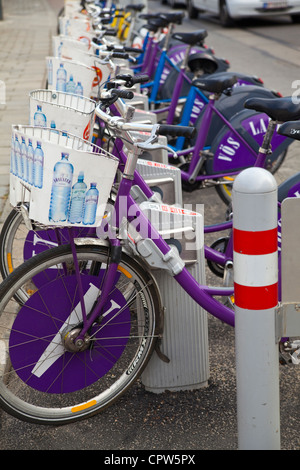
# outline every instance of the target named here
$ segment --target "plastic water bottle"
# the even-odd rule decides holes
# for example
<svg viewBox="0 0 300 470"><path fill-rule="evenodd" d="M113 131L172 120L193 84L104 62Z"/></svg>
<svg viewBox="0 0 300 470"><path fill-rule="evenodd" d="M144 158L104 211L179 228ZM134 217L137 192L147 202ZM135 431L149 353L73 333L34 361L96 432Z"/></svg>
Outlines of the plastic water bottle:
<svg viewBox="0 0 300 470"><path fill-rule="evenodd" d="M23 173L22 162L20 145L19 142L17 134L15 137L14 151L15 153L16 170L16 174L19 178L23 178Z"/></svg>
<svg viewBox="0 0 300 470"><path fill-rule="evenodd" d="M83 96L83 88L81 82L78 82L75 90L75 93L80 96Z"/></svg>
<svg viewBox="0 0 300 470"><path fill-rule="evenodd" d="M66 91L66 87L67 73L65 69L64 68L63 64L60 64L60 66L57 71L56 90L65 92Z"/></svg>
<svg viewBox="0 0 300 470"><path fill-rule="evenodd" d="M45 114L42 111L42 107L39 105L37 105L37 110L34 115L34 126L42 127L46 127L47 126L47 122Z"/></svg>
<svg viewBox="0 0 300 470"><path fill-rule="evenodd" d="M53 66L52 59L49 59L48 62L48 84L51 85L53 84Z"/></svg>
<svg viewBox="0 0 300 470"><path fill-rule="evenodd" d="M85 198L87 187L86 183L84 181L84 173L80 172L78 177L78 181L74 185L72 190L69 215L68 219L70 223L74 224L75 223L80 223L82 222L84 206Z"/></svg>
<svg viewBox="0 0 300 470"><path fill-rule="evenodd" d="M95 223L96 217L96 213L98 201L99 193L98 189L96 187L96 183L91 183L90 188L87 192L86 194L84 206L84 211L83 224L87 225L91 225Z"/></svg>
<svg viewBox="0 0 300 470"><path fill-rule="evenodd" d="M24 181L26 182L28 181L28 177L27 160L27 148L26 144L25 139L26 138L22 137L22 142L20 146L21 158L22 162L23 174L22 176Z"/></svg>
<svg viewBox="0 0 300 470"><path fill-rule="evenodd" d="M34 184L33 174L34 162L34 150L32 145L32 141L30 138L29 141L27 149L27 167L28 183L32 185Z"/></svg>
<svg viewBox="0 0 300 470"><path fill-rule="evenodd" d="M40 188L42 188L43 184L43 177L44 157L44 153L41 147L41 142L37 141L37 146L34 152L34 186Z"/></svg>
<svg viewBox="0 0 300 470"><path fill-rule="evenodd" d="M57 134L59 134L59 132L60 131L56 130L56 124L54 120L52 120L50 124L50 127L52 131L53 132Z"/></svg>
<svg viewBox="0 0 300 470"><path fill-rule="evenodd" d="M65 25L65 35L68 36L70 32L70 21L71 20L67 19Z"/></svg>
<svg viewBox="0 0 300 470"><path fill-rule="evenodd" d="M70 75L70 78L66 85L66 92L75 94L76 87L76 83L74 82L73 75Z"/></svg>
<svg viewBox="0 0 300 470"><path fill-rule="evenodd" d="M54 167L53 173L53 177L51 195L49 214L49 220L55 222L63 222L67 220L72 185L73 175L73 166L68 160L69 154L65 153L61 153L61 160L56 163Z"/></svg>
<svg viewBox="0 0 300 470"><path fill-rule="evenodd" d="M59 46L58 47L58 58L61 58L62 54L62 50L63 42L60 42Z"/></svg>
<svg viewBox="0 0 300 470"><path fill-rule="evenodd" d="M14 137L12 134L11 143L11 153L10 168L10 172L14 175L18 174L17 173L16 161L15 156L15 148L14 141Z"/></svg>

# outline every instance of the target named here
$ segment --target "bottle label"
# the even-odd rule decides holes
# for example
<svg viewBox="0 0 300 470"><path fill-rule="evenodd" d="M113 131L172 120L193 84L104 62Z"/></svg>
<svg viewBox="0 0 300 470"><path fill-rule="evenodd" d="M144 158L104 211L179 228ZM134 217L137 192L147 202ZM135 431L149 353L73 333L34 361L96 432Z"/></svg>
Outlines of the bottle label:
<svg viewBox="0 0 300 470"><path fill-rule="evenodd" d="M40 164L38 165L43 165L43 156L38 154L36 154L34 158L35 163Z"/></svg>
<svg viewBox="0 0 300 470"><path fill-rule="evenodd" d="M96 196L88 196L85 201L86 204L97 204L98 200L98 197Z"/></svg>
<svg viewBox="0 0 300 470"><path fill-rule="evenodd" d="M84 189L75 189L74 191L73 189L72 196L73 201L74 199L79 200L83 199L86 192Z"/></svg>
<svg viewBox="0 0 300 470"><path fill-rule="evenodd" d="M72 181L69 176L70 175L66 175L62 174L63 175L55 176L54 175L53 182L53 186L70 186L72 182Z"/></svg>

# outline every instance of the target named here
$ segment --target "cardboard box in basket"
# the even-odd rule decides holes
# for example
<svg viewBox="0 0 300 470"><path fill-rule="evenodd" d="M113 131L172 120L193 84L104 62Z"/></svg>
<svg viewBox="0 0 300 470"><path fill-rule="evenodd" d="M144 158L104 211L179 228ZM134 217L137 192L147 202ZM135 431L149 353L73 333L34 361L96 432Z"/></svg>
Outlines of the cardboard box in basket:
<svg viewBox="0 0 300 470"><path fill-rule="evenodd" d="M112 66L108 63L103 63L99 56L97 56L92 52L87 51L89 50L83 50L82 47L78 48L74 47L74 45L62 39L60 43L58 48L56 57L66 60L70 60L79 63L83 64L95 70L95 79L93 84L92 95L90 96L97 96L98 92L98 87L105 83L108 79L113 70ZM69 82L67 80L66 87L66 91L68 91ZM75 85L73 82L73 86Z"/></svg>
<svg viewBox="0 0 300 470"><path fill-rule="evenodd" d="M49 127L73 134L86 140L90 140L92 136L92 131L94 124L96 103L88 98L68 93L48 90L34 90L30 92L29 98L30 116L29 125L44 127Z"/></svg>
<svg viewBox="0 0 300 470"><path fill-rule="evenodd" d="M61 50L63 46L64 45L85 51L91 50L91 46L90 41L83 40L79 40L71 37L71 36L60 35L58 36L52 36L52 53L54 57L61 57Z"/></svg>
<svg viewBox="0 0 300 470"><path fill-rule="evenodd" d="M10 203L15 206L19 203L24 201L29 203L29 218L45 226L98 226L101 222L114 180L119 160L88 142L75 136L46 128L19 125L12 128L12 141L10 187Z"/></svg>
<svg viewBox="0 0 300 470"><path fill-rule="evenodd" d="M68 92L89 98L97 95L100 81L95 67L91 67L79 62L55 57L47 57L46 60L48 76L48 88L63 92Z"/></svg>

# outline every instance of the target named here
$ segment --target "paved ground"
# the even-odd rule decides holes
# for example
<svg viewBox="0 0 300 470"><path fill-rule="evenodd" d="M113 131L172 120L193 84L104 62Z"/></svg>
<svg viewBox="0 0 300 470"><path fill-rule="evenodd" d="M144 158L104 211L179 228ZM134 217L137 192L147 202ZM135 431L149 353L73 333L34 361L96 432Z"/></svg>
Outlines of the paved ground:
<svg viewBox="0 0 300 470"><path fill-rule="evenodd" d="M157 394L146 392L139 382L117 404L102 414L83 422L63 427L54 427L38 426L21 422L0 410L0 450L103 450L108 455L117 450L130 451L140 450L171 451L189 451L222 449L228 450L237 448L234 330L214 319L209 317L209 341L210 379L207 387L197 391ZM35 0L3 0L4 21L0 23L0 58L1 62L0 79L6 84L6 104L1 106L0 119L0 189L2 221L6 215L8 208L6 201L8 186L10 143L10 128L12 124L26 124L28 120L28 92L45 86L45 57L51 50L51 37L56 31L56 16L51 4L57 7L59 1ZM300 412L298 386L300 375L299 370L281 366L280 371L281 405L281 427L282 449L299 449L299 428ZM207 191L201 200L205 203L207 213L217 215L223 208L215 197L213 191ZM200 191L193 193L193 200L200 201ZM185 202L189 202L192 196L187 196ZM208 279L211 283L213 278L208 275ZM255 338L252 347L255 349Z"/></svg>

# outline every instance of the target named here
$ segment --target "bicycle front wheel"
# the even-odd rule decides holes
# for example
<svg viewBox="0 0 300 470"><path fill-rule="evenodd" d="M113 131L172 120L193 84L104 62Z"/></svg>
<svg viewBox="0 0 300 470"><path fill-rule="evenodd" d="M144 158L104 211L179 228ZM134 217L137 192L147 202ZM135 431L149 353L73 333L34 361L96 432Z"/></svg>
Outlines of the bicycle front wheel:
<svg viewBox="0 0 300 470"><path fill-rule="evenodd" d="M72 351L70 339L76 330L81 328L83 315L75 273L73 256L69 244L42 252L19 267L0 285L0 350L1 354L0 375L0 403L7 412L21 419L42 424L65 424L91 416L109 406L131 386L145 367L152 353L158 333L159 317L161 309L159 292L153 277L135 261L126 255L122 256L114 286L107 299L102 316L92 325L89 335L91 339L89 347L80 352ZM85 307L87 315L101 292L101 284L110 259L110 249L106 246L76 246ZM23 300L21 307L15 299L16 295Z"/></svg>

